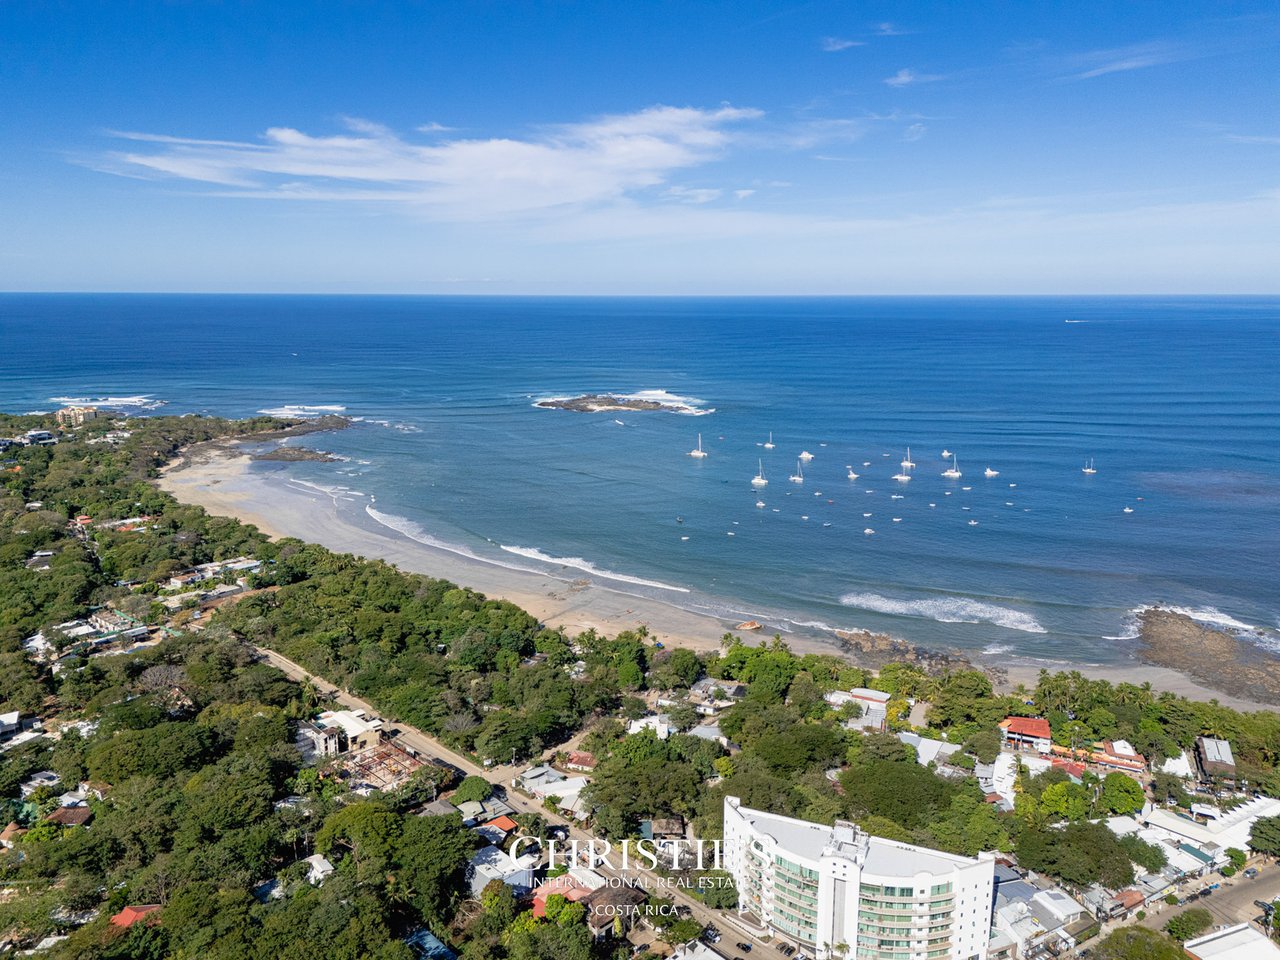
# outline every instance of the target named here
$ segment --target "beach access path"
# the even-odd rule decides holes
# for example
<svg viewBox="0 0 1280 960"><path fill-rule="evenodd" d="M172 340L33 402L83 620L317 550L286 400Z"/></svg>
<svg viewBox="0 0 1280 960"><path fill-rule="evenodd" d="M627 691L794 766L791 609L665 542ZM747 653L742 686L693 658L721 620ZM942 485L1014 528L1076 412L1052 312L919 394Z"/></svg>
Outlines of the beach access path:
<svg viewBox="0 0 1280 960"><path fill-rule="evenodd" d="M433 737L406 723L394 720L394 727L399 731L393 742L413 750L421 758L442 760L469 775L481 776L499 789L505 801L519 812L539 814L550 824L567 828L571 840L577 840L584 844L596 839L589 831L551 812L510 786L523 767L509 764L484 767L468 757L449 748ZM607 877L631 881L653 894L670 899L690 912L691 916L704 926L714 924L731 940L735 938L752 944L753 948L765 949L769 942L731 911L714 910L678 888L662 885L665 881L656 873L633 865L626 871L598 864L594 869ZM374 717L380 713L373 705L328 681L278 653L265 647L250 645L256 655L296 682L309 682L318 693L334 700L347 709L364 711ZM557 747L543 753L545 757L563 748Z"/></svg>

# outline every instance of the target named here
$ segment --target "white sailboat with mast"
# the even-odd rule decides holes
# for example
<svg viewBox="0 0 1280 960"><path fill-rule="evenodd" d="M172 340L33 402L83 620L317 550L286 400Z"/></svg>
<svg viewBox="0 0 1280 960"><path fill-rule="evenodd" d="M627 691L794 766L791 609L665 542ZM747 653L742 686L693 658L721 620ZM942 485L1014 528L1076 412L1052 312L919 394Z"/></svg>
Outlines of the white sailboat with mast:
<svg viewBox="0 0 1280 960"><path fill-rule="evenodd" d="M943 470L942 476L949 479L959 479L962 475L958 468L958 456L953 455L953 462L951 467L944 471Z"/></svg>
<svg viewBox="0 0 1280 960"><path fill-rule="evenodd" d="M803 484L804 480L801 461L797 459L796 473L790 476L789 479L792 483Z"/></svg>
<svg viewBox="0 0 1280 960"><path fill-rule="evenodd" d="M758 467L759 467L757 475L751 480L751 484L756 487L762 487L767 485L768 481L764 476L763 472L762 461L758 461Z"/></svg>
<svg viewBox="0 0 1280 960"><path fill-rule="evenodd" d="M701 433L698 433L697 438L697 448L689 452L689 456L699 459L707 457L707 452L703 450Z"/></svg>

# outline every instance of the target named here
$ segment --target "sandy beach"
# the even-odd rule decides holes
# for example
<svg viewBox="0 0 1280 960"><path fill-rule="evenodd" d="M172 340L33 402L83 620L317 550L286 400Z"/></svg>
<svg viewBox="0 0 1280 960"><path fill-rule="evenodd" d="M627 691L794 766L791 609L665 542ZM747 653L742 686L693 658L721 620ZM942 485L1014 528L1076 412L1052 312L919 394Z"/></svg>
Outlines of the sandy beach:
<svg viewBox="0 0 1280 960"><path fill-rule="evenodd" d="M233 517L255 526L273 538L292 537L321 544L336 551L385 560L403 570L444 579L519 605L549 626L575 633L590 628L609 635L644 625L655 640L700 651L715 650L734 624L649 598L624 594L569 572L563 578L498 566L425 544L390 530L367 529L341 517L334 496L289 481L285 473L253 470L248 452L234 441L217 441L190 449L164 470L157 484L183 503L198 505L215 515ZM1274 709L1266 704L1213 689L1207 676L1195 679L1175 669L1134 660L1116 665L1056 664L1049 669L1072 670L1113 682L1151 683L1153 687L1201 700L1215 700L1241 710ZM1033 688L1041 666L1030 662L973 659L976 665L997 669L1006 690L1019 683ZM795 652L842 654L837 637L789 635L785 640ZM763 638L760 633L739 633L747 643L759 643Z"/></svg>

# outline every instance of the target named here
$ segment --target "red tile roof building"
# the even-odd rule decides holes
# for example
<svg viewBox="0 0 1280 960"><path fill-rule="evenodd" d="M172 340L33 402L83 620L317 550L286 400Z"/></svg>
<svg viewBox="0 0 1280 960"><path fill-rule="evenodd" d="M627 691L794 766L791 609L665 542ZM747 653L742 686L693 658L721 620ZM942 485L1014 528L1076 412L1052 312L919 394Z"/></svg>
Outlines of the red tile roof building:
<svg viewBox="0 0 1280 960"><path fill-rule="evenodd" d="M160 904L128 905L118 913L110 918L110 923L119 927L126 928L131 926L151 913L161 909Z"/></svg>
<svg viewBox="0 0 1280 960"><path fill-rule="evenodd" d="M1023 739L1051 739L1052 734L1049 721L1043 718L1021 717L1009 717L999 725L1005 733L1007 739L1015 737Z"/></svg>
<svg viewBox="0 0 1280 960"><path fill-rule="evenodd" d="M564 897L571 902L575 902L587 896L591 891L571 875L567 873L552 879L545 881L533 890L533 915L537 918L545 918L547 900L552 896L558 894Z"/></svg>
<svg viewBox="0 0 1280 960"><path fill-rule="evenodd" d="M1116 901L1123 907L1126 912L1140 907L1144 904L1145 900L1143 893L1138 890L1130 888L1120 891L1116 896Z"/></svg>
<svg viewBox="0 0 1280 960"><path fill-rule="evenodd" d="M15 821L11 821L0 833L0 847L11 848L19 837L27 832Z"/></svg>
<svg viewBox="0 0 1280 960"><path fill-rule="evenodd" d="M1000 723L1005 742L1016 747L1029 747L1042 755L1050 753L1053 747L1051 740L1052 733L1048 719L1029 717L1016 717L1010 716Z"/></svg>
<svg viewBox="0 0 1280 960"><path fill-rule="evenodd" d="M75 806L71 807L61 807L49 814L45 819L46 821L69 827L78 826L84 826L91 822L94 816L93 812L88 806Z"/></svg>

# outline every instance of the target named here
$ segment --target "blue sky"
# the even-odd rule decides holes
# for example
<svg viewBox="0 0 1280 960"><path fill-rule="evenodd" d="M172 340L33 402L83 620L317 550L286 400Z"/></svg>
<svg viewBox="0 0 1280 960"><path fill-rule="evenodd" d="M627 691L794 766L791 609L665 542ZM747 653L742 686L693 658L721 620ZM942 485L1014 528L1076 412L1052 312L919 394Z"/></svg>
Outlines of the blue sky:
<svg viewBox="0 0 1280 960"><path fill-rule="evenodd" d="M0 289L506 293L901 293L1280 292L1280 14L1272 3L1074 3L928 4L708 2L96 3L7 1L0 16Z"/></svg>

